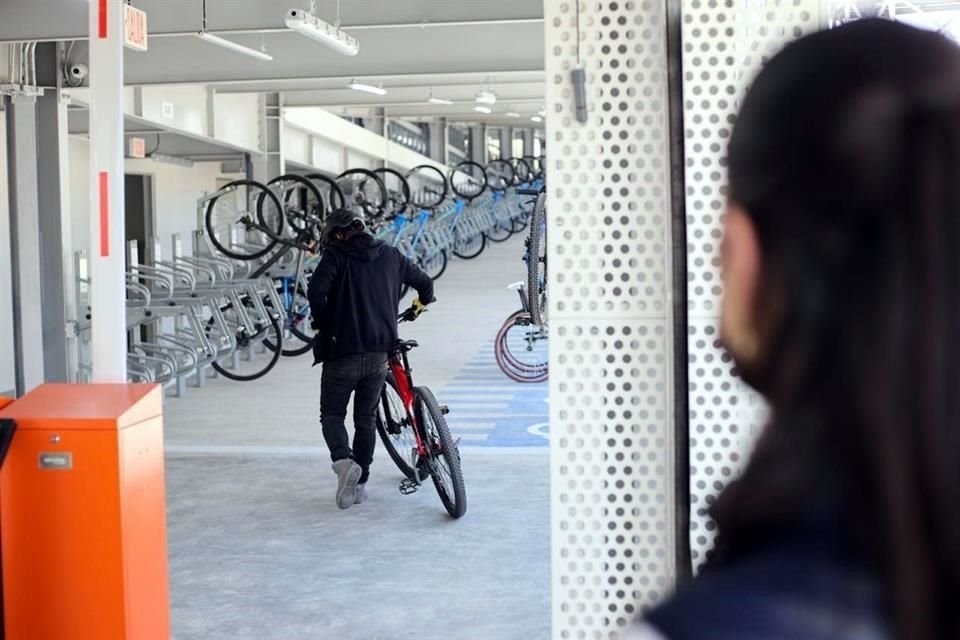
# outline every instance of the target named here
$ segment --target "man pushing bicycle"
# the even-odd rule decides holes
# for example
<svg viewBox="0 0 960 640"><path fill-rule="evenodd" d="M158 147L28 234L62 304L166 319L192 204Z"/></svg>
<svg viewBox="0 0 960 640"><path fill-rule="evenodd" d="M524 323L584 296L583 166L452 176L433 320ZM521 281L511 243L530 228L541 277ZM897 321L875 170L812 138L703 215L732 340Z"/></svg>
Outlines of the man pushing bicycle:
<svg viewBox="0 0 960 640"><path fill-rule="evenodd" d="M368 234L362 215L347 209L337 209L326 218L322 234L323 255L309 283L308 294L316 334L313 345L315 364L322 362L320 413L323 436L330 450L333 469L337 476L336 502L342 510L367 500L366 486L376 441L376 412L386 375L387 354L398 340L397 315L401 290L405 284L418 292L411 312L417 316L426 305L434 301L434 287L430 277L403 253ZM352 448L344 423L350 396L354 395L354 435Z"/></svg>

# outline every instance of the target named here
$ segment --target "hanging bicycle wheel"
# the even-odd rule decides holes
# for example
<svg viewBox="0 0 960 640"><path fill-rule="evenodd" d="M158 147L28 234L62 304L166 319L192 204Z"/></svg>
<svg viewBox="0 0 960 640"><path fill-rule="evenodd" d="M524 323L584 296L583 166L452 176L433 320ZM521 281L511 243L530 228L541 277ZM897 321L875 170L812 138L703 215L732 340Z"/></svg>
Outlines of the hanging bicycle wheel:
<svg viewBox="0 0 960 640"><path fill-rule="evenodd" d="M528 305L532 321L539 326L545 324L547 319L547 260L546 249L547 233L545 205L546 201L546 194L542 191L537 197L531 223L527 259L527 285Z"/></svg>
<svg viewBox="0 0 960 640"><path fill-rule="evenodd" d="M416 417L421 427L426 446L429 454L428 467L436 489L443 505L451 517L460 518L465 514L467 506L465 486L458 447L451 434L442 411L430 388L418 387L414 389L416 401Z"/></svg>
<svg viewBox="0 0 960 640"><path fill-rule="evenodd" d="M363 214L366 219L370 222L376 221L383 216L388 200L387 190L379 176L370 170L362 169L350 169L337 176L336 182L344 196L346 202L345 207Z"/></svg>
<svg viewBox="0 0 960 640"><path fill-rule="evenodd" d="M429 209L437 207L445 200L449 190L447 180L442 171L433 165L420 165L415 167L407 173L407 182L409 183L412 195L412 201L418 208Z"/></svg>
<svg viewBox="0 0 960 640"><path fill-rule="evenodd" d="M526 176L524 182L531 182L540 177L540 172L538 168L538 161L537 157L530 155L532 156L523 156L521 161L526 165L528 172Z"/></svg>
<svg viewBox="0 0 960 640"><path fill-rule="evenodd" d="M343 193L335 180L325 175L317 173L312 173L304 176L315 184L323 197L326 208L321 216L321 219L332 210L344 208L346 204L346 200Z"/></svg>
<svg viewBox="0 0 960 640"><path fill-rule="evenodd" d="M493 191L504 192L514 183L515 177L514 169L510 162L502 159L490 161L485 168L485 172L489 186Z"/></svg>
<svg viewBox="0 0 960 640"><path fill-rule="evenodd" d="M533 172L525 157L523 158L511 158L510 163L514 173L512 184L522 184L530 182L533 178Z"/></svg>
<svg viewBox="0 0 960 640"><path fill-rule="evenodd" d="M508 317L497 334L494 346L495 359L502 372L514 381L525 383L542 382L548 378L548 345L546 328L537 326L531 321L529 312L521 310Z"/></svg>
<svg viewBox="0 0 960 640"><path fill-rule="evenodd" d="M382 393L376 420L377 430L390 458L394 461L398 468L407 478L414 479L418 455L416 437L400 396L392 372L388 372Z"/></svg>
<svg viewBox="0 0 960 640"><path fill-rule="evenodd" d="M273 249L282 233L284 222L283 208L279 199L270 188L258 182L247 180L238 180L229 183L223 187L208 201L205 213L205 228L211 242L216 249L225 256L237 260L254 260L263 256Z"/></svg>
<svg viewBox="0 0 960 640"><path fill-rule="evenodd" d="M325 205L319 189L313 182L301 176L293 174L287 174L275 178L267 183L267 187L273 187L282 202L284 211L284 218L296 235L312 229L317 232L323 216ZM265 197L265 193L259 196L261 202Z"/></svg>
<svg viewBox="0 0 960 640"><path fill-rule="evenodd" d="M385 168L378 168L373 171L382 181L387 193L386 203L384 209L384 215L390 217L402 214L411 203L411 189L406 178L401 174L393 169Z"/></svg>
<svg viewBox="0 0 960 640"><path fill-rule="evenodd" d="M447 182L455 194L461 198L471 200L482 194L488 187L487 177L484 166L472 161L462 161L453 168Z"/></svg>
<svg viewBox="0 0 960 640"><path fill-rule="evenodd" d="M275 366L281 354L282 332L278 319L271 315L264 317L248 299L240 310L236 309L232 302L221 307L221 311L236 340L236 347L234 351L212 362L212 367L223 376L236 381L249 381L259 379Z"/></svg>
<svg viewBox="0 0 960 640"><path fill-rule="evenodd" d="M546 171L546 159L545 155L541 155L536 157L536 168L535 166L536 177L539 179L544 179Z"/></svg>

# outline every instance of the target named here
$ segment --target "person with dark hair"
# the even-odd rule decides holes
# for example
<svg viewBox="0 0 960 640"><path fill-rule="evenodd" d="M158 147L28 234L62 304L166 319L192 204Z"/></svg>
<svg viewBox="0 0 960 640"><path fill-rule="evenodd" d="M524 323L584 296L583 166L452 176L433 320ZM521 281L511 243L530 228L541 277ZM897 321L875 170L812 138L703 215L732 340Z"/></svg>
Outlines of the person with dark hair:
<svg viewBox="0 0 960 640"><path fill-rule="evenodd" d="M323 436L330 450L333 469L338 479L335 501L344 510L367 499L366 485L376 443L376 412L386 375L387 355L398 339L397 318L401 290L405 284L419 293L412 308L418 311L435 300L433 283L430 277L396 249L372 237L367 231L361 215L347 209L330 212L322 230L323 255L308 285L308 296L315 330L314 347L315 364L322 362L320 411ZM352 449L345 425L346 412L350 396L354 395L353 413L355 430Z"/></svg>
<svg viewBox="0 0 960 640"><path fill-rule="evenodd" d="M788 45L766 65L746 94L729 145L729 198L722 251L724 291L721 334L742 378L767 398L772 416L743 474L723 491L711 510L719 532L712 555L699 576L647 616L631 637L677 640L954 640L960 638L960 403L960 331L960 49L943 35L884 20L864 20L809 36Z"/></svg>

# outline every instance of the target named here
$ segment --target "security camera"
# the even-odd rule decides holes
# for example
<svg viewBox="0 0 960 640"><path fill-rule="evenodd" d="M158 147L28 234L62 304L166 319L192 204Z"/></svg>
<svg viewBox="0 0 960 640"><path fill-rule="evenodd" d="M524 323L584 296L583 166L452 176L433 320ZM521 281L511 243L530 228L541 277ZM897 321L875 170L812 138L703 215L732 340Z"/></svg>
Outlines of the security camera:
<svg viewBox="0 0 960 640"><path fill-rule="evenodd" d="M87 65L80 63L76 63L71 65L67 68L69 79L72 83L81 83L88 77L89 70Z"/></svg>

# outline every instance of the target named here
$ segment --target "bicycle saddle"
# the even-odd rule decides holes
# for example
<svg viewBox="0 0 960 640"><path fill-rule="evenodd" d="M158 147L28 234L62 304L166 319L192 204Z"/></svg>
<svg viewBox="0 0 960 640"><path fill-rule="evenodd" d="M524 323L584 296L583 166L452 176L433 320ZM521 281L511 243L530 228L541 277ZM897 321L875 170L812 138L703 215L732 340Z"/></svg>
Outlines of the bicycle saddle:
<svg viewBox="0 0 960 640"><path fill-rule="evenodd" d="M395 345L395 350L405 352L413 349L419 346L418 342L414 340L398 340Z"/></svg>

